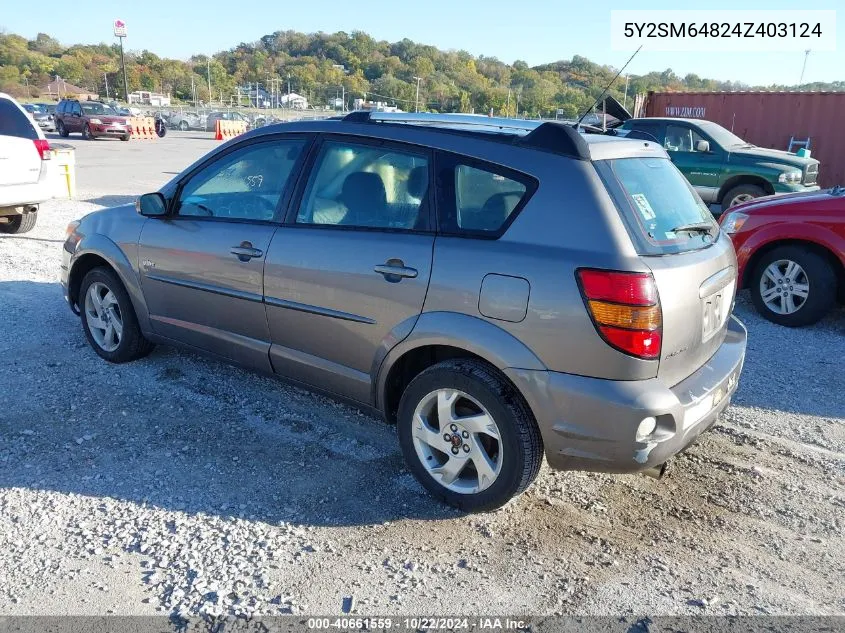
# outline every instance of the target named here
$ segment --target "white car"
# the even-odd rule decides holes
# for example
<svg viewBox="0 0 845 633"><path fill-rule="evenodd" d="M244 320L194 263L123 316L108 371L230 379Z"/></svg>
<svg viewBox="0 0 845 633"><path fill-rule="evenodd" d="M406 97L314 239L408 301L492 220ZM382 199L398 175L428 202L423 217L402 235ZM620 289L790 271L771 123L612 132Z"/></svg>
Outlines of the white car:
<svg viewBox="0 0 845 633"><path fill-rule="evenodd" d="M53 197L50 179L50 146L43 133L16 100L4 93L0 93L0 232L21 233L31 230L35 226L39 204Z"/></svg>

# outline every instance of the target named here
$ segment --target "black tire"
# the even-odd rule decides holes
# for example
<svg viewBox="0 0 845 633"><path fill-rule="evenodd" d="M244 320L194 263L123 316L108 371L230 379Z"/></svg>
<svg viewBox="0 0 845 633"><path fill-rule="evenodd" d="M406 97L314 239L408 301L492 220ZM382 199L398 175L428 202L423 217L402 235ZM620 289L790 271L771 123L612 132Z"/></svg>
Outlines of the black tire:
<svg viewBox="0 0 845 633"><path fill-rule="evenodd" d="M400 444L407 465L418 481L435 497L452 506L468 512L479 512L497 509L525 491L535 479L541 467L543 455L543 442L533 415L524 399L497 370L484 362L468 359L455 359L441 362L423 371L410 382L401 398L398 415L398 432ZM477 400L493 418L499 430L503 459L500 472L491 486L476 493L462 493L451 490L437 482L424 466L414 446L412 424L417 405L429 394L443 388L460 390Z"/></svg>
<svg viewBox="0 0 845 633"><path fill-rule="evenodd" d="M120 140L123 141L129 141L130 139L130 135L127 134L120 137Z"/></svg>
<svg viewBox="0 0 845 633"><path fill-rule="evenodd" d="M178 126L181 131L188 131L190 127L187 121L183 120L179 122Z"/></svg>
<svg viewBox="0 0 845 633"><path fill-rule="evenodd" d="M85 124L82 131L82 135L83 139L88 140L94 140L94 138L92 134L91 133L90 128L88 124Z"/></svg>
<svg viewBox="0 0 845 633"><path fill-rule="evenodd" d="M0 223L0 232L14 234L25 233L31 231L35 227L37 219L37 211L33 212L27 213L21 215L7 216L8 222Z"/></svg>
<svg viewBox="0 0 845 633"><path fill-rule="evenodd" d="M751 296L756 309L766 319L777 324L789 327L800 327L816 323L828 313L836 301L837 283L836 275L831 265L822 255L805 247L788 245L778 247L764 254L754 268L750 282ZM803 269L809 289L806 298L796 311L789 314L779 314L766 305L760 287L766 268L778 260L785 260L795 262Z"/></svg>
<svg viewBox="0 0 845 633"><path fill-rule="evenodd" d="M116 363L122 363L136 360L148 355L153 349L155 345L144 337L140 329L135 312L128 294L118 276L112 269L104 267L98 267L89 271L82 280L77 300L80 310L83 329L89 344L100 357L109 362ZM112 351L105 350L95 340L89 327L85 305L85 301L89 288L96 282L102 283L115 295L123 324L123 332L119 343L116 349Z"/></svg>
<svg viewBox="0 0 845 633"><path fill-rule="evenodd" d="M747 184L743 184L733 188L727 192L723 198L721 206L723 213L727 211L740 202L735 202L738 197L758 198L766 195L766 192L759 186ZM742 199L743 202L748 200Z"/></svg>
<svg viewBox="0 0 845 633"><path fill-rule="evenodd" d="M57 131L60 136L66 138L69 136L69 133L62 121L58 121L56 127L57 127Z"/></svg>

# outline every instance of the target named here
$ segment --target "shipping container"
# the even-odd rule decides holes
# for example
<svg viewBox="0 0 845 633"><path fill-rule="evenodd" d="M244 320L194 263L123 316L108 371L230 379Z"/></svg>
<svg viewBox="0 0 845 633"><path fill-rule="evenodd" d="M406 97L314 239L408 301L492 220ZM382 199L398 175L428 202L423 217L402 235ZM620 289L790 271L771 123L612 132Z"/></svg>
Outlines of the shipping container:
<svg viewBox="0 0 845 633"><path fill-rule="evenodd" d="M745 91L741 92L649 92L645 106L645 116L691 118L704 119L718 123L743 139L758 146L787 151L791 139L802 141L809 139L811 155L820 161L819 183L823 188L840 184L845 185L845 92L787 92Z"/></svg>

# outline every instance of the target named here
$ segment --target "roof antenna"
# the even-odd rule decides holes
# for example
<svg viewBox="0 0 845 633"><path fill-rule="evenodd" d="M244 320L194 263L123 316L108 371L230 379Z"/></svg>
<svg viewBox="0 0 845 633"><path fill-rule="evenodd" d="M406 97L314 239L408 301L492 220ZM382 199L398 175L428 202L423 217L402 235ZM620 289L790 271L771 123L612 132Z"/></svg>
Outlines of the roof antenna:
<svg viewBox="0 0 845 633"><path fill-rule="evenodd" d="M617 73L608 85L604 89L597 99L590 107L586 109L573 127L577 129L579 128L582 121L590 111L594 109L602 100L613 84L642 48L642 45L640 45L621 69Z"/></svg>

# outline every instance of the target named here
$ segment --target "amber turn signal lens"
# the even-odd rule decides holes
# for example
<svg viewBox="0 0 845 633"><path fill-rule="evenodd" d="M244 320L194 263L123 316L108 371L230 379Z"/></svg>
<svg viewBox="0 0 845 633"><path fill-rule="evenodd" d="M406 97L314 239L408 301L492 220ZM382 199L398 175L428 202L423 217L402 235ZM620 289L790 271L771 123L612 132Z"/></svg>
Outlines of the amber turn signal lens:
<svg viewBox="0 0 845 633"><path fill-rule="evenodd" d="M602 325L638 330L654 330L660 327L662 323L660 308L656 305L647 307L623 305L591 300L588 305L596 322Z"/></svg>

